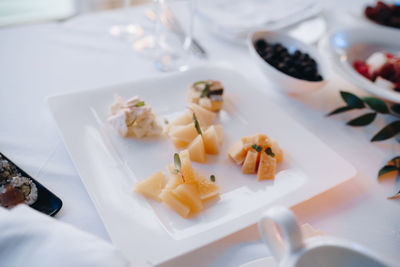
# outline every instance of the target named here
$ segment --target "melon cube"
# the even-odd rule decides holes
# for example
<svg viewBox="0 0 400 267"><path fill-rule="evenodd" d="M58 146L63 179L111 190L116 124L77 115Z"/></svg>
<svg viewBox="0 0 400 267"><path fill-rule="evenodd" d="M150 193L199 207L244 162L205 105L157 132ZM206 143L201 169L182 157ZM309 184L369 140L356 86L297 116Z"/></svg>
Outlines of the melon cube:
<svg viewBox="0 0 400 267"><path fill-rule="evenodd" d="M255 135L244 137L241 138L243 145L244 150L249 150L252 146L254 144L258 145L262 147L268 145L269 141L269 139L267 135L263 134L255 134Z"/></svg>
<svg viewBox="0 0 400 267"><path fill-rule="evenodd" d="M213 182L197 173L195 173L195 175L197 182L197 183L201 201L205 201L214 197L218 196L220 190L217 184Z"/></svg>
<svg viewBox="0 0 400 267"><path fill-rule="evenodd" d="M183 183L182 175L173 171L176 169L174 165L173 164L169 164L171 165L168 165L169 175L169 177L166 184L164 188L167 189L174 189L179 185Z"/></svg>
<svg viewBox="0 0 400 267"><path fill-rule="evenodd" d="M219 145L218 138L216 130L214 126L210 126L204 133L203 136L204 145L206 153L211 154L218 154L219 152Z"/></svg>
<svg viewBox="0 0 400 267"><path fill-rule="evenodd" d="M154 199L158 201L162 201L161 200L159 196L166 183L164 173L160 171L156 173L147 178L146 179L139 182L134 185L134 191L138 192L147 197Z"/></svg>
<svg viewBox="0 0 400 267"><path fill-rule="evenodd" d="M169 134L171 138L177 139L189 143L195 139L198 134L197 132L194 124L193 121L189 124L185 125L180 125L172 127L170 127Z"/></svg>
<svg viewBox="0 0 400 267"><path fill-rule="evenodd" d="M169 124L171 125L169 126L186 125L190 123L194 121L193 120L192 115L188 112L186 112L184 113L178 117L173 121Z"/></svg>
<svg viewBox="0 0 400 267"><path fill-rule="evenodd" d="M282 162L283 158L283 152L282 150L276 141L271 141L271 148L272 152L276 155L274 156L277 162L278 163Z"/></svg>
<svg viewBox="0 0 400 267"><path fill-rule="evenodd" d="M229 149L228 154L238 165L242 164L245 159L246 155L246 151L244 150L242 141L238 141Z"/></svg>
<svg viewBox="0 0 400 267"><path fill-rule="evenodd" d="M258 156L259 153L254 150L249 150L247 153L247 154L242 167L242 173L247 174L251 174L256 173L257 162Z"/></svg>
<svg viewBox="0 0 400 267"><path fill-rule="evenodd" d="M191 142L184 141L180 139L174 138L175 137L171 138L173 145L177 148L186 148L189 144Z"/></svg>
<svg viewBox="0 0 400 267"><path fill-rule="evenodd" d="M160 195L161 200L181 216L185 218L186 218L189 216L190 212L190 208L188 207L177 199L175 195L173 194L171 190L163 190L161 194Z"/></svg>
<svg viewBox="0 0 400 267"><path fill-rule="evenodd" d="M205 163L206 161L206 155L205 148L202 136L200 135L198 135L190 144L188 148L189 153L191 161L192 160L201 163Z"/></svg>
<svg viewBox="0 0 400 267"><path fill-rule="evenodd" d="M212 124L214 122L216 115L215 113L208 110L204 108L199 105L192 103L189 106L190 111L191 109L192 114L194 113L201 126L208 126Z"/></svg>
<svg viewBox="0 0 400 267"><path fill-rule="evenodd" d="M199 191L196 185L194 184L182 184L178 186L172 191L172 192L178 200L186 206L190 208L191 212L192 213L196 213L202 210L203 209L203 205L200 198Z"/></svg>
<svg viewBox="0 0 400 267"><path fill-rule="evenodd" d="M184 177L185 183L196 183L195 175L194 172L193 168L191 164L189 151L186 149L187 150L182 150L179 154L181 162L181 171Z"/></svg>
<svg viewBox="0 0 400 267"><path fill-rule="evenodd" d="M273 179L275 176L275 172L277 161L275 158L270 156L263 151L262 151L260 156L260 160L257 175L257 180Z"/></svg>
<svg viewBox="0 0 400 267"><path fill-rule="evenodd" d="M219 125L214 125L214 127L217 133L218 143L221 144L222 144L223 138L223 129L221 124L217 124Z"/></svg>

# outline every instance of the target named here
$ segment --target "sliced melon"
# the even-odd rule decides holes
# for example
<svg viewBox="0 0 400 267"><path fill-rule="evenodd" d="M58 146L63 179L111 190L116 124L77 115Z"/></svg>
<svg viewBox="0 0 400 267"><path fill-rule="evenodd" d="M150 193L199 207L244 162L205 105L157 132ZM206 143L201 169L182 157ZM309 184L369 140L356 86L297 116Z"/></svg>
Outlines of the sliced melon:
<svg viewBox="0 0 400 267"><path fill-rule="evenodd" d="M216 130L214 126L210 126L203 134L203 137L204 145L206 153L211 154L218 154L219 152L219 145L218 138Z"/></svg>
<svg viewBox="0 0 400 267"><path fill-rule="evenodd" d="M190 123L193 122L192 114L188 112L186 112L184 113L178 117L173 121L169 124L171 125L169 126L186 125Z"/></svg>
<svg viewBox="0 0 400 267"><path fill-rule="evenodd" d="M185 218L186 218L189 216L190 212L190 208L185 205L181 202L176 197L172 192L171 190L163 190L161 194L160 195L161 200L181 216Z"/></svg>
<svg viewBox="0 0 400 267"><path fill-rule="evenodd" d="M189 151L186 149L184 150L182 150L179 154L181 162L181 171L184 177L185 183L197 183L195 177L194 171L192 166L191 164Z"/></svg>
<svg viewBox="0 0 400 267"><path fill-rule="evenodd" d="M241 164L244 162L246 155L246 151L244 150L242 141L238 141L229 149L228 154L236 163L240 165Z"/></svg>
<svg viewBox="0 0 400 267"><path fill-rule="evenodd" d="M182 176L174 171L176 169L174 165L172 164L171 164L167 167L169 171L169 177L166 184L164 188L167 189L174 189L179 185L183 183L183 181Z"/></svg>
<svg viewBox="0 0 400 267"><path fill-rule="evenodd" d="M223 138L223 129L221 124L216 124L218 125L214 125L215 129L217 133L218 143L221 144L222 144Z"/></svg>
<svg viewBox="0 0 400 267"><path fill-rule="evenodd" d="M178 200L186 206L190 208L191 212L192 213L196 213L202 210L203 209L203 205L201 201L199 192L198 187L194 184L182 184L178 186L177 186L172 192Z"/></svg>
<svg viewBox="0 0 400 267"><path fill-rule="evenodd" d="M257 175L257 179L260 180L270 179L274 179L275 175L275 172L277 161L274 157L269 156L268 154L263 151L262 151L260 156L260 160Z"/></svg>
<svg viewBox="0 0 400 267"><path fill-rule="evenodd" d="M255 135L244 137L241 138L243 145L244 150L249 150L252 146L254 144L258 145L262 147L266 146L268 144L269 140L268 136L264 134L255 134Z"/></svg>
<svg viewBox="0 0 400 267"><path fill-rule="evenodd" d="M214 122L216 115L215 113L208 110L204 108L199 105L192 103L189 106L190 111L191 109L192 115L194 112L201 126L208 126L212 124Z"/></svg>
<svg viewBox="0 0 400 267"><path fill-rule="evenodd" d="M201 135L198 135L190 144L188 148L188 150L190 155L190 159L196 162L203 163L207 162L206 161L206 153L203 140Z"/></svg>
<svg viewBox="0 0 400 267"><path fill-rule="evenodd" d="M256 173L257 161L258 155L259 153L254 150L249 150L247 153L247 154L242 167L242 173L247 174L251 174Z"/></svg>
<svg viewBox="0 0 400 267"><path fill-rule="evenodd" d="M200 199L203 201L210 199L219 195L220 190L217 184L204 177L197 173L195 173L195 175L197 182L198 187L200 195Z"/></svg>
<svg viewBox="0 0 400 267"><path fill-rule="evenodd" d="M274 139L272 142L271 140L271 149L274 154L275 154L275 158L277 162L278 163L282 162L283 158L283 152L279 145L278 144Z"/></svg>
<svg viewBox="0 0 400 267"><path fill-rule="evenodd" d="M134 185L134 191L138 192L147 197L154 199L158 201L162 201L161 200L159 196L166 183L164 173L160 171L156 173L147 178L146 179L139 182Z"/></svg>
<svg viewBox="0 0 400 267"><path fill-rule="evenodd" d="M173 145L177 148L186 148L189 144L190 143L176 138L171 138Z"/></svg>
<svg viewBox="0 0 400 267"><path fill-rule="evenodd" d="M181 125L170 127L169 134L170 137L181 141L189 143L195 139L198 134L194 125L194 124L193 120L192 122L186 125Z"/></svg>

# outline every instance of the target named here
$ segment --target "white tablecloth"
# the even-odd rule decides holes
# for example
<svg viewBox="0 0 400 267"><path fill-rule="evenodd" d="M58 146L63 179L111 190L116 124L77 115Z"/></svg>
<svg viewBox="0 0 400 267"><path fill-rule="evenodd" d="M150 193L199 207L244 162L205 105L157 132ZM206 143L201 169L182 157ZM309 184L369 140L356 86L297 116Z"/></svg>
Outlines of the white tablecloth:
<svg viewBox="0 0 400 267"><path fill-rule="evenodd" d="M0 29L0 150L51 190L63 200L64 206L56 218L109 241L109 237L68 155L44 101L48 95L131 81L135 79L157 74L152 59L132 51L131 43L109 36L109 26L129 22L147 23L143 13L143 8L139 7L128 12L121 10L82 16L63 23L50 23ZM339 89L350 90L362 94L366 94L335 75L324 89L309 95L295 97L280 94L261 73L250 57L247 47L220 39L209 33L199 22L196 26L196 36L209 52L209 60L228 62L264 88L268 95L307 128L357 168L359 173L354 179L294 207L294 211L302 223L307 222L329 234L358 242L386 257L389 261L396 262L400 261L400 230L399 201L385 199L392 193L393 181L377 182L376 175L378 169L389 159L400 152L394 140L373 144L369 142L370 137L385 124L384 119L379 118L377 125L361 128L346 127L345 122L356 115L347 114L329 118L323 115L342 104L338 93ZM260 241L254 225L167 263L168 266L235 266L267 255L267 251ZM326 12L331 28L356 25L357 21L352 17L343 13L349 3L345 1L325 4Z"/></svg>

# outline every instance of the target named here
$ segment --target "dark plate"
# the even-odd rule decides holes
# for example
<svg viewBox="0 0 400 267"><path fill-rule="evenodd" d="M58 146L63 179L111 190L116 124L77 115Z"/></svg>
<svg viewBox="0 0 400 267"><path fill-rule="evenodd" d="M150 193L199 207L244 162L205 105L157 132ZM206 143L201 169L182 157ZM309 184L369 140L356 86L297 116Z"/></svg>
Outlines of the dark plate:
<svg viewBox="0 0 400 267"><path fill-rule="evenodd" d="M39 211L48 215L53 216L58 213L62 206L62 202L61 199L54 194L33 178L9 159L1 153L0 152L0 156L14 165L21 174L21 175L29 178L34 182L37 187L38 193L38 198L35 203L29 206Z"/></svg>

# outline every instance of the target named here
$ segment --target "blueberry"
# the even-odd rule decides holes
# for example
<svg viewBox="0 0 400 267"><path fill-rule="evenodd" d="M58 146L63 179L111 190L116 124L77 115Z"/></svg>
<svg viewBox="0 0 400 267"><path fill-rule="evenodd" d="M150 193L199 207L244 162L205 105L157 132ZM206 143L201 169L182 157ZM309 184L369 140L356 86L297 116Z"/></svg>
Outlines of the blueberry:
<svg viewBox="0 0 400 267"><path fill-rule="evenodd" d="M263 50L268 46L267 42L263 39L258 39L255 43L256 50L257 49L259 49Z"/></svg>

